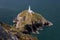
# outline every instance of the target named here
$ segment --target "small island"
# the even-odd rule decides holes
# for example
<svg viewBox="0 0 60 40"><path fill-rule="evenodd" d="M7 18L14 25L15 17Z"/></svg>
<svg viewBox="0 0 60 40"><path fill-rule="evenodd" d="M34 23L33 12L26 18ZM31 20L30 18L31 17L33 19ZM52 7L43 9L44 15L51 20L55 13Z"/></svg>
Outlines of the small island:
<svg viewBox="0 0 60 40"><path fill-rule="evenodd" d="M9 25L3 22L0 22L0 33L1 37L0 35L0 40L38 40L38 38L34 36L31 35L31 33L35 34L39 34L39 32L37 31L45 29L43 28L47 26L52 26L54 24L44 18L42 15L31 10L31 7L29 6L28 10L25 10L19 13L15 19L13 21L14 24L13 25Z"/></svg>

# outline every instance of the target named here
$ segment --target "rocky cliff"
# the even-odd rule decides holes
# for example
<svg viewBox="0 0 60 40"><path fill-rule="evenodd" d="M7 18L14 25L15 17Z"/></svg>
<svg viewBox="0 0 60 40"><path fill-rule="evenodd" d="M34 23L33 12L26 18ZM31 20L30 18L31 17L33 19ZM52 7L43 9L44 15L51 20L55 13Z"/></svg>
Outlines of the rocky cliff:
<svg viewBox="0 0 60 40"><path fill-rule="evenodd" d="M31 10L29 6L29 9L24 11L20 12L14 20L13 19L14 24L13 25L9 25L3 22L0 22L0 40L38 40L37 37L32 36L31 33L35 34L39 34L38 30L43 30L46 26L50 26L53 25L50 21L46 20L42 15Z"/></svg>
<svg viewBox="0 0 60 40"><path fill-rule="evenodd" d="M30 33L31 32L37 34L39 34L38 30L43 30L44 27L53 25L50 21L46 20L41 14L35 12L31 12L31 13L27 10L20 12L15 19L15 20L12 21L14 22L17 29L21 31Z"/></svg>

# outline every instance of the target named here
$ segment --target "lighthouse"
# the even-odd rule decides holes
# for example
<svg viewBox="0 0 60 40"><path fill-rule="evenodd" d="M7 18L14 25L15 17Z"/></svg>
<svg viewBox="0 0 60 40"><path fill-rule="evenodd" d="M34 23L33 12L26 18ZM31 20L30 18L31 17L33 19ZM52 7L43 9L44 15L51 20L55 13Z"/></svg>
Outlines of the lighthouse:
<svg viewBox="0 0 60 40"><path fill-rule="evenodd" d="M32 11L30 6L29 5L28 11L29 13L33 13L33 11Z"/></svg>

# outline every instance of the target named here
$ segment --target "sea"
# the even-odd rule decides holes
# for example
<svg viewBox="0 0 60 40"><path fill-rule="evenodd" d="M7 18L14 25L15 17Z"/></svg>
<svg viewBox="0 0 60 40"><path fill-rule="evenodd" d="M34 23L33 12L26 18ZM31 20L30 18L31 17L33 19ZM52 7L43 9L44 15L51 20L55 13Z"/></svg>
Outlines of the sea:
<svg viewBox="0 0 60 40"><path fill-rule="evenodd" d="M60 40L60 0L0 0L0 21L4 22L10 25L13 25L13 21L19 13L23 11L28 9L29 6L31 6L31 10L33 10L35 12L39 13L45 18L53 23L53 25L49 27L47 25L47 28L46 26L44 30L40 31L39 30L40 34L33 34L33 36L35 36L40 40Z"/></svg>

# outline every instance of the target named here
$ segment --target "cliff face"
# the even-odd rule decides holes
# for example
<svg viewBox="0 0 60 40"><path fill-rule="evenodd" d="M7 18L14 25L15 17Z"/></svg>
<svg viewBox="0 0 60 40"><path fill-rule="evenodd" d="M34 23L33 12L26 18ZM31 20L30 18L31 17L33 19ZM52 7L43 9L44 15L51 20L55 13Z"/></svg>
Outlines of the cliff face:
<svg viewBox="0 0 60 40"><path fill-rule="evenodd" d="M37 37L33 37L33 36L29 34L25 34L21 32L18 30L17 31L15 27L11 25L11 26L5 23L1 22L0 23L0 40L38 40Z"/></svg>
<svg viewBox="0 0 60 40"><path fill-rule="evenodd" d="M38 30L44 30L42 29L46 26L50 26L53 25L50 21L46 20L43 16L38 13L34 12L31 10L30 11L30 7L29 10L21 11L23 12L19 13L13 22L14 22L14 25L9 25L3 22L0 22L0 33L1 37L0 35L0 40L39 40L37 38L32 36L30 33L37 34L39 34Z"/></svg>
<svg viewBox="0 0 60 40"><path fill-rule="evenodd" d="M13 22L15 22L15 24L16 28L20 30L21 31L28 32L26 31L34 33L39 33L38 30L43 30L44 25L45 26L49 26L53 25L50 21L46 20L41 14L34 12L29 12L29 10L24 10L26 11L23 11L17 15L17 16Z"/></svg>

